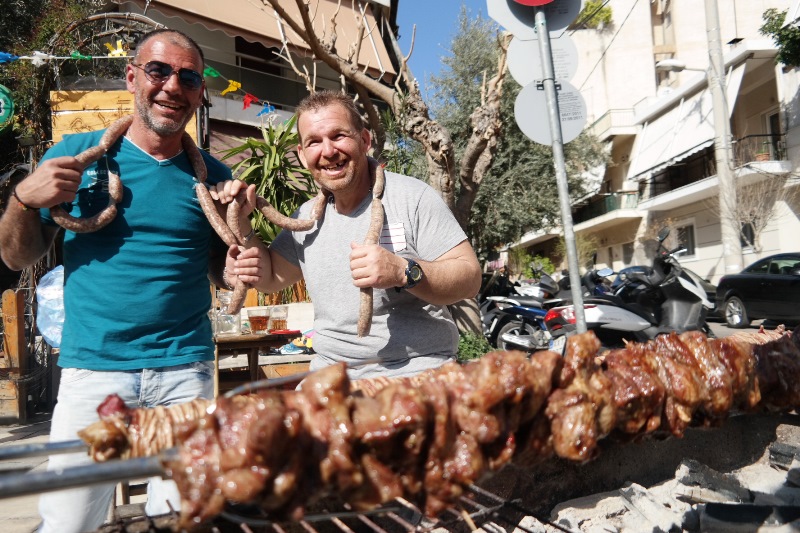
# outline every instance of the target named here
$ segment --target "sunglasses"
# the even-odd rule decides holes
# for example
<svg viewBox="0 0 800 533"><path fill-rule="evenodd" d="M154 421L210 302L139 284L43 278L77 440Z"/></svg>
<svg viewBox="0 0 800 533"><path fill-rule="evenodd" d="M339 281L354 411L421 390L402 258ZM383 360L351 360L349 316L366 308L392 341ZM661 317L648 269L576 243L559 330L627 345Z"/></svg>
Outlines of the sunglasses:
<svg viewBox="0 0 800 533"><path fill-rule="evenodd" d="M142 70L149 81L157 86L166 83L173 73L177 73L179 83L185 88L191 90L196 90L200 88L204 80L201 74L193 70L184 68L176 70L170 65L159 61L152 61L142 64L129 63L133 66Z"/></svg>

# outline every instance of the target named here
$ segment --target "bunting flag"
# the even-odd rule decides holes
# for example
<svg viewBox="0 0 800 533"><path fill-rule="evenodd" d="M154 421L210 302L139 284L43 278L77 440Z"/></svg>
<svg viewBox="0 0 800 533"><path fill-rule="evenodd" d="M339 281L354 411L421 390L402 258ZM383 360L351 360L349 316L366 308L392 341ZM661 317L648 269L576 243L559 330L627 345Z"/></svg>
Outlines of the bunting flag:
<svg viewBox="0 0 800 533"><path fill-rule="evenodd" d="M249 108L252 103L259 103L259 99L249 93L245 93L245 95L243 101L243 109L245 109Z"/></svg>
<svg viewBox="0 0 800 533"><path fill-rule="evenodd" d="M239 90L240 88L241 90L241 83L233 80L228 80L229 84L227 88L222 91L221 91L220 95L224 95L230 92L234 92Z"/></svg>
<svg viewBox="0 0 800 533"><path fill-rule="evenodd" d="M276 111L275 107L269 104L263 106L262 110L255 116L259 117L262 116L267 115Z"/></svg>
<svg viewBox="0 0 800 533"><path fill-rule="evenodd" d="M53 60L69 60L90 61L96 59L132 59L123 48L123 40L116 40L116 46L109 43L103 43L109 51L108 55L95 56L82 54L77 51L72 51L69 56L58 56L39 51L35 51L26 56L18 56L11 53L0 51L0 65L12 63L21 60L28 60L35 66L41 66ZM220 96L240 91L244 92L243 103L243 109L248 109L253 104L261 104L262 108L255 116L262 117L276 112L276 108L272 105L250 93L242 89L242 84L235 80L227 79L211 66L206 66L203 71L203 77L218 78L227 82L228 86L220 92Z"/></svg>
<svg viewBox="0 0 800 533"><path fill-rule="evenodd" d="M0 52L0 64L9 63L13 62L19 59L19 56L4 52Z"/></svg>
<svg viewBox="0 0 800 533"><path fill-rule="evenodd" d="M110 52L107 57L126 57L127 53L122 47L122 40L116 40L116 49L109 43L104 43L107 48L108 48Z"/></svg>

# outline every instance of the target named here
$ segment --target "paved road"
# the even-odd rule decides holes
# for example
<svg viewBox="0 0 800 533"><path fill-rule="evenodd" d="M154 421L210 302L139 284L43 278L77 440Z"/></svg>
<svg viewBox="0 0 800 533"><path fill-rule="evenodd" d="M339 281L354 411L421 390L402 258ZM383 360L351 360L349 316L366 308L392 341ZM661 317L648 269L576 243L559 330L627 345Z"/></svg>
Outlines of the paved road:
<svg viewBox="0 0 800 533"><path fill-rule="evenodd" d="M717 337L724 337L740 331L755 331L759 329L763 321L757 320L752 322L748 328L740 329L729 328L724 321L709 321L708 323L711 329ZM771 329L775 326L772 324L765 324L766 329ZM794 327L790 325L786 325L788 330Z"/></svg>

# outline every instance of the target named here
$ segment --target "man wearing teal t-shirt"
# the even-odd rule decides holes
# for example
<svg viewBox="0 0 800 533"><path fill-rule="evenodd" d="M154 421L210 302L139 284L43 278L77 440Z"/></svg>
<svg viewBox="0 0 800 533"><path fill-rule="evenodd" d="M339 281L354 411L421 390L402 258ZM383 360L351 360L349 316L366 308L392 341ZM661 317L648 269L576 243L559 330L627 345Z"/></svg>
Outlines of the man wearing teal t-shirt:
<svg viewBox="0 0 800 533"><path fill-rule="evenodd" d="M120 176L124 194L113 222L90 234L66 231L63 244L65 321L59 359L62 375L51 427L51 441L75 440L78 431L97 420L96 408L108 394L118 393L131 408L170 405L213 395L213 340L207 313L210 306L209 278L218 285L231 286L235 276L224 276L226 264L232 272L238 248L227 249L211 228L196 198L195 187L201 186L180 141L186 126L200 104L204 87L202 51L191 38L174 30L158 30L143 37L126 72L127 89L136 97L133 121L125 134L114 142L103 158L84 169L75 156L99 143L103 131L68 136L47 152L37 169L17 185L0 222L0 251L3 261L14 270L33 264L48 251L58 230L48 208L61 204L74 216L90 217L108 204L109 172ZM94 530L104 522L114 488L113 484L43 494L40 500L41 531L62 533ZM161 514L180 507L175 484L153 480L148 489L147 514ZM212 194L216 199L215 184L231 178L230 169L203 152ZM90 461L86 453L54 456L49 459L49 469L70 467ZM253 206L248 203L242 211L239 227L250 230L247 217Z"/></svg>

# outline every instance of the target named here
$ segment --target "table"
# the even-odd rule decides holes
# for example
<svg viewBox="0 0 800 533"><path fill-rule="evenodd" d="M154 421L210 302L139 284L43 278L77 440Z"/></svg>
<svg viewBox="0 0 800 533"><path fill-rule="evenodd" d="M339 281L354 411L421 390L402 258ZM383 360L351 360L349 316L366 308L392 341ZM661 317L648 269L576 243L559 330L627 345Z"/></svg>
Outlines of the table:
<svg viewBox="0 0 800 533"><path fill-rule="evenodd" d="M300 336L300 332L287 334L223 334L214 336L215 346L215 397L218 393L219 371L219 362L220 356L229 355L245 352L247 356L249 375L251 381L257 381L259 377L259 350L267 351L271 348L278 348Z"/></svg>

